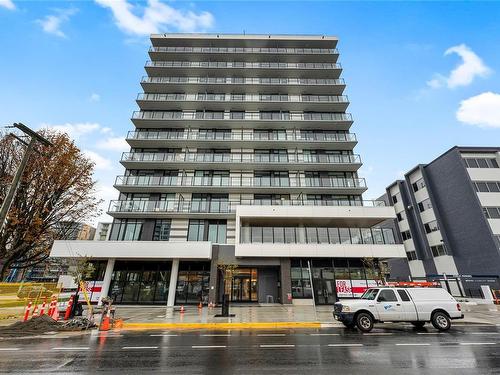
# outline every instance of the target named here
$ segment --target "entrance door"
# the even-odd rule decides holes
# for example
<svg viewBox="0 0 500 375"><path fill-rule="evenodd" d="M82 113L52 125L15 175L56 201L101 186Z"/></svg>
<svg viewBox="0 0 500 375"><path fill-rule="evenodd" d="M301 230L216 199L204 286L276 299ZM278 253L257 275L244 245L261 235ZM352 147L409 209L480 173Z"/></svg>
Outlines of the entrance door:
<svg viewBox="0 0 500 375"><path fill-rule="evenodd" d="M231 300L237 302L246 302L251 301L251 281L250 277L240 276L234 276L232 282L232 287Z"/></svg>
<svg viewBox="0 0 500 375"><path fill-rule="evenodd" d="M319 305L332 304L336 302L335 284L335 280L321 279L313 279L314 292L315 296L315 303Z"/></svg>

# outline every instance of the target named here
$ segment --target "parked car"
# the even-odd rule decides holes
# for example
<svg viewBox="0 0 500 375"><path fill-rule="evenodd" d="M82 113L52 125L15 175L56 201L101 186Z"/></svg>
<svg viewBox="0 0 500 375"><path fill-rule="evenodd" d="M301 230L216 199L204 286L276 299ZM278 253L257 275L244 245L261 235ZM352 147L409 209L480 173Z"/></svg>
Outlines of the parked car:
<svg viewBox="0 0 500 375"><path fill-rule="evenodd" d="M441 288L403 288L381 287L367 289L360 299L342 300L334 305L334 318L340 321L347 327L352 328L357 327L360 331L367 332L372 330L374 323L395 322L410 322L416 327L421 328L429 321L437 330L446 331L451 327L451 319L460 319L464 317L459 303L445 290Z"/></svg>

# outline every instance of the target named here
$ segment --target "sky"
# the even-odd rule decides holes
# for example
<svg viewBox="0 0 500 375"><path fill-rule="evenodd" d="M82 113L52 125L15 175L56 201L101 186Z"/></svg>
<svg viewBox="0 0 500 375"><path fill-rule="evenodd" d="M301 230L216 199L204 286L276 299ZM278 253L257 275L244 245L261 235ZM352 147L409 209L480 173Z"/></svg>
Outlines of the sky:
<svg viewBox="0 0 500 375"><path fill-rule="evenodd" d="M35 129L49 127L68 132L78 145L96 164L97 195L106 201L102 208L106 210L110 200L119 196L112 186L115 178L125 170L119 163L121 152L129 150L124 138L133 127L129 117L136 108L135 97L141 92L140 79L144 74L150 33L187 32L278 34L316 34L338 36L340 58L351 104L349 108L355 121L351 131L356 133L359 142L354 152L361 154L363 165L359 175L366 178L369 189L363 198L374 199L384 193L386 187L417 164L429 162L453 146L500 146L500 2L417 2L237 1L174 1L152 0L135 2L130 0L42 1L0 0L0 126L21 122ZM104 214L98 220L111 221L110 217Z"/></svg>

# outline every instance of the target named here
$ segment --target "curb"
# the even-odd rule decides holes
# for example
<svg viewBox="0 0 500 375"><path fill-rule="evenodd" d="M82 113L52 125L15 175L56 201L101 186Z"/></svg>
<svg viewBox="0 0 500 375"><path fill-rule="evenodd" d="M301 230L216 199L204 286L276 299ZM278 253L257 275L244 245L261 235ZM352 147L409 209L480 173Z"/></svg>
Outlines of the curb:
<svg viewBox="0 0 500 375"><path fill-rule="evenodd" d="M266 322L244 323L132 323L134 322L126 323L124 322L122 329L127 330L156 329L214 329L221 329L225 330L230 329L266 329L289 328L322 328L323 324L319 322Z"/></svg>

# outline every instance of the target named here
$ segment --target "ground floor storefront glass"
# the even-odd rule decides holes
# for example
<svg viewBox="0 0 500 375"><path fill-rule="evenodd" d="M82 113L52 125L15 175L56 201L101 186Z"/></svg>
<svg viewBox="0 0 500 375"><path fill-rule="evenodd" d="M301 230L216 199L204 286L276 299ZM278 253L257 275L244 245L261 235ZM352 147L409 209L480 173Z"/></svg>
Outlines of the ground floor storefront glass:
<svg viewBox="0 0 500 375"><path fill-rule="evenodd" d="M210 271L210 262L183 262L181 261L179 265L179 270L177 282L175 301L176 305L189 304L197 304L201 301L204 305L208 303Z"/></svg>
<svg viewBox="0 0 500 375"><path fill-rule="evenodd" d="M363 264L362 260L358 258L345 258L323 259L291 259L291 275L292 297L298 299L311 299L314 291L315 304L332 304L336 302L338 298L346 298L359 297L369 287L378 285L375 280L377 271ZM310 268L312 275L309 273Z"/></svg>
<svg viewBox="0 0 500 375"><path fill-rule="evenodd" d="M169 261L162 262L154 261L116 261L113 272L109 293L116 303L127 304L166 304L167 302L170 278L171 262Z"/></svg>
<svg viewBox="0 0 500 375"><path fill-rule="evenodd" d="M237 268L233 273L232 280L225 280L225 293L229 295L230 300L234 302L258 302L258 291L257 287L258 281L258 270L255 268Z"/></svg>

